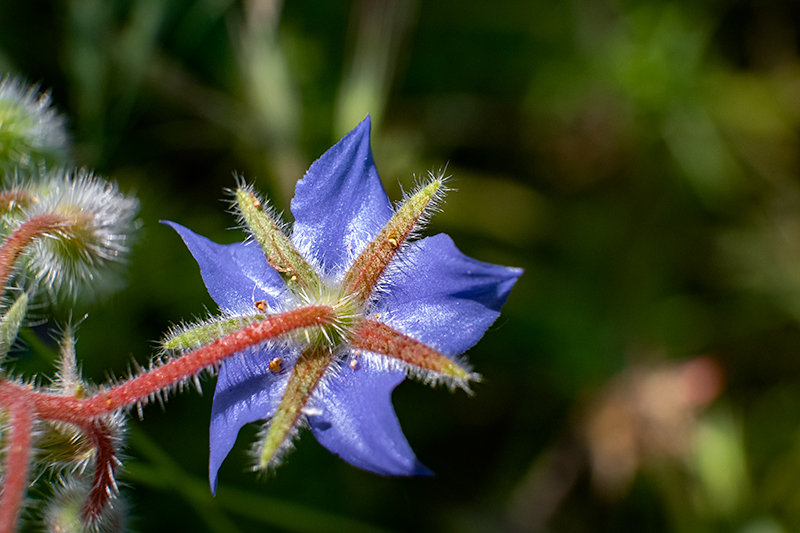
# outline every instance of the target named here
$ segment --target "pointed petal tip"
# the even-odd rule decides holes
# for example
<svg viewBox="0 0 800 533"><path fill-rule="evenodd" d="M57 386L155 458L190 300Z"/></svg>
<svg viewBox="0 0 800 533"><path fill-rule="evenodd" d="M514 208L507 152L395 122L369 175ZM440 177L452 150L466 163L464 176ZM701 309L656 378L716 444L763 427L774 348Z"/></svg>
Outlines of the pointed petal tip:
<svg viewBox="0 0 800 533"><path fill-rule="evenodd" d="M196 237L205 238L193 232L193 231L186 227L176 222L168 220L160 220L159 223L163 224L173 229L184 241L187 245L188 248L189 244L185 239L191 239Z"/></svg>
<svg viewBox="0 0 800 533"><path fill-rule="evenodd" d="M505 292L506 296L507 297L513 287L522 275L524 273L524 269L519 267L502 267L505 271L505 280L500 282L500 290ZM497 277L503 277L502 275Z"/></svg>
<svg viewBox="0 0 800 533"><path fill-rule="evenodd" d="M523 273L523 269L492 264L474 259L460 252L447 234L437 234L409 244L402 256L408 267L391 271L390 288L379 302L376 312L387 312L387 325L445 354L452 355L461 354L476 344L498 316L516 282ZM454 331L452 324L459 324L458 332Z"/></svg>
<svg viewBox="0 0 800 533"><path fill-rule="evenodd" d="M399 468L395 468L391 470L386 470L382 471L378 470L373 467L369 468L365 468L360 465L353 465L365 471L387 477L431 477L435 476L435 472L428 468L417 459L415 458L412 463ZM352 465L350 461L344 460Z"/></svg>
<svg viewBox="0 0 800 533"><path fill-rule="evenodd" d="M505 267L509 273L509 277L513 277L513 278L517 279L524 273L524 269L520 267Z"/></svg>
<svg viewBox="0 0 800 533"><path fill-rule="evenodd" d="M356 147L362 143L367 143L367 146L370 146L371 126L371 117L368 113L365 118L341 138L337 144L352 138L354 139L358 139Z"/></svg>
<svg viewBox="0 0 800 533"><path fill-rule="evenodd" d="M348 366L342 369L340 378L331 382L325 395L318 395L314 398L321 413L306 417L312 432L320 444L345 461L358 468L385 476L425 476L431 474L430 470L420 463L404 436L391 402L391 392L405 377L404 372L366 372L353 370Z"/></svg>
<svg viewBox="0 0 800 533"><path fill-rule="evenodd" d="M365 117L360 123L356 125L356 127L351 130L351 133L357 130L365 130L368 135L371 130L371 115L368 113Z"/></svg>
<svg viewBox="0 0 800 533"><path fill-rule="evenodd" d="M209 472L209 478L210 488L212 495L212 496L216 496L218 481L217 472L210 469Z"/></svg>
<svg viewBox="0 0 800 533"><path fill-rule="evenodd" d="M421 463L422 462L417 461L413 471L408 475L419 477L431 477L435 476L435 472L430 469Z"/></svg>
<svg viewBox="0 0 800 533"><path fill-rule="evenodd" d="M221 458L219 453L215 453L213 442L210 447L209 462L209 473L208 471L210 489L213 496L216 496L218 484L218 472L223 460L229 451L228 449Z"/></svg>
<svg viewBox="0 0 800 533"><path fill-rule="evenodd" d="M291 211L295 218L292 240L297 248L307 259L313 257L325 272L343 273L351 261L380 231L393 214L393 209L383 187L375 165L370 145L371 120L368 116L314 162L295 187L295 195L290 204Z"/></svg>

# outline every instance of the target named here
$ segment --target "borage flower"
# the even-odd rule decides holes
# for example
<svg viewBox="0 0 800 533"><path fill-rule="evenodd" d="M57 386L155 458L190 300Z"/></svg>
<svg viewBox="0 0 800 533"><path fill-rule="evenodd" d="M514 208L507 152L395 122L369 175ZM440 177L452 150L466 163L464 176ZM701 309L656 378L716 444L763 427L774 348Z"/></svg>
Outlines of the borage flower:
<svg viewBox="0 0 800 533"><path fill-rule="evenodd" d="M198 263L208 291L224 313L220 318L175 332L165 344L168 348L191 349L270 316L308 305L328 305L335 311L331 325L311 327L240 352L222 362L213 401L210 431L210 483L215 490L219 466L232 448L242 425L259 420L267 421L254 450L259 470L278 463L300 426L307 426L324 447L358 468L386 475L422 475L430 473L416 458L402 432L391 402L391 392L407 375L433 384L441 382L468 390L469 382L478 378L459 355L476 343L495 319L522 270L483 263L461 254L448 236L442 234L413 241L409 239L444 192L443 177L434 177L393 210L379 178L369 143L369 117L312 165L298 185L290 207L296 221L289 238L273 213L265 209L250 188L240 187L236 193L236 207L253 238L241 243L220 246L172 222Z"/></svg>

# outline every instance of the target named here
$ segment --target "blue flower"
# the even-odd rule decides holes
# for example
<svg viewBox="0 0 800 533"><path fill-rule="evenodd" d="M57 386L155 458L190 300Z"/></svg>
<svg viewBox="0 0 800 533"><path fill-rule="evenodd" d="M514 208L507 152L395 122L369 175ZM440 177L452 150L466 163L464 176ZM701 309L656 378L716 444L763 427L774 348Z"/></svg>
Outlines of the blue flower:
<svg viewBox="0 0 800 533"><path fill-rule="evenodd" d="M476 343L495 319L522 270L479 262L462 254L445 234L413 240L408 239L444 191L442 178L435 178L393 210L379 178L369 143L369 117L317 160L299 182L290 207L295 220L290 236L250 189L242 186L236 193L238 210L253 239L222 246L171 222L199 264L206 287L224 314L216 324L203 324L177 335L185 337L214 329L220 337L232 328L306 305L325 304L336 309L336 319L331 326L310 328L245 350L223 361L219 373L211 414L209 475L212 489L216 488L218 470L244 424L260 420L267 421L254 450L258 469L274 464L291 444L298 427L307 426L324 447L356 467L385 475L423 475L431 473L416 458L403 434L391 402L391 392L407 375L432 383L442 382L467 389L469 381L478 378L459 355Z"/></svg>

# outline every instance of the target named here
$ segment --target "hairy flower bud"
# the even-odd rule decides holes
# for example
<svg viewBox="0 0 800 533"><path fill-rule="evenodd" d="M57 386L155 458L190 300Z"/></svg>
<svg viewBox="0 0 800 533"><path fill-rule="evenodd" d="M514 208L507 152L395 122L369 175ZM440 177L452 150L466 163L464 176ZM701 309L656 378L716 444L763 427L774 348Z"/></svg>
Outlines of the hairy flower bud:
<svg viewBox="0 0 800 533"><path fill-rule="evenodd" d="M70 173L61 171L50 175L36 187L35 199L24 212L24 219L18 230L37 219L54 220L28 243L20 258L23 275L19 279L20 284L44 288L53 299L59 296L76 297L79 289L96 293L106 288L115 281L112 265L123 260L128 250L138 207L138 201L121 193L117 186L82 170Z"/></svg>
<svg viewBox="0 0 800 533"><path fill-rule="evenodd" d="M41 165L56 166L64 164L68 153L68 138L66 132L64 118L51 107L49 93L39 93L36 87L26 87L19 80L6 77L0 83L0 168L5 166L9 169L17 167L36 169Z"/></svg>
<svg viewBox="0 0 800 533"><path fill-rule="evenodd" d="M82 479L72 478L63 485L55 488L54 496L45 509L44 518L44 531L51 533L113 533L126 531L127 515L126 506L122 500L116 499L113 506L108 506L100 516L93 519L86 519L82 509L86 498L90 490L88 484Z"/></svg>

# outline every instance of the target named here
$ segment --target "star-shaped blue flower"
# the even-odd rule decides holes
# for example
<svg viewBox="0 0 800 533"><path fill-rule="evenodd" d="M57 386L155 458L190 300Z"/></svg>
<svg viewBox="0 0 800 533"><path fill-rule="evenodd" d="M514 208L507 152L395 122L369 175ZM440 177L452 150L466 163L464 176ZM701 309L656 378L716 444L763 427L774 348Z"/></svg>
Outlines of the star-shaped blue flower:
<svg viewBox="0 0 800 533"><path fill-rule="evenodd" d="M222 246L171 222L199 264L206 287L224 314L217 322L185 331L184 336L217 329L219 337L233 328L308 305L330 305L336 317L330 326L311 328L246 349L225 360L220 368L211 416L209 473L212 489L216 488L218 468L233 446L241 426L259 420L268 421L255 451L259 468L274 463L289 446L298 426L308 425L321 445L353 465L383 475L425 475L430 471L419 462L405 439L391 403L391 392L407 376L467 388L468 381L477 377L458 355L474 345L494 321L522 270L479 262L462 254L444 233L414 241L407 239L444 189L441 178L433 179L394 210L380 182L369 145L369 117L317 160L298 184L290 207L295 221L290 237L248 188L240 188L236 195L238 209L253 238L241 243Z"/></svg>

